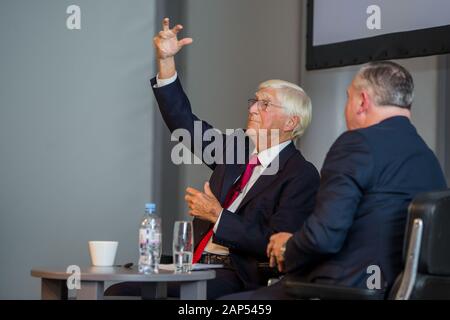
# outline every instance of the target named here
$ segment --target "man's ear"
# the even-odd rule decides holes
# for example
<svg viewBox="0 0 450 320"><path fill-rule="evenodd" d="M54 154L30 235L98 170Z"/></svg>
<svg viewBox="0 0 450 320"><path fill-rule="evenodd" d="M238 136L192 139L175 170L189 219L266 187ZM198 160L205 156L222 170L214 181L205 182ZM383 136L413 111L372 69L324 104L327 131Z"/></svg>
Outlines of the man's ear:
<svg viewBox="0 0 450 320"><path fill-rule="evenodd" d="M291 116L287 121L285 124L284 129L286 131L293 131L298 125L300 121L300 118L297 116Z"/></svg>
<svg viewBox="0 0 450 320"><path fill-rule="evenodd" d="M358 114L367 113L368 109L370 108L371 102L371 98L367 91L363 90L361 90L360 95L360 104L358 110Z"/></svg>

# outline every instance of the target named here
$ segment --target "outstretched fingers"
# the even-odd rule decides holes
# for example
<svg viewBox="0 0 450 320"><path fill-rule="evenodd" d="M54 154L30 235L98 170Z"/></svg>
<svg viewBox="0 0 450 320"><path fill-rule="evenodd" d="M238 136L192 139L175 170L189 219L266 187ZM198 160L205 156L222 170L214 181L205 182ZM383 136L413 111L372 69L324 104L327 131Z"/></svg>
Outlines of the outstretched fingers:
<svg viewBox="0 0 450 320"><path fill-rule="evenodd" d="M178 34L183 28L183 26L179 24L177 25L171 30L174 34Z"/></svg>
<svg viewBox="0 0 450 320"><path fill-rule="evenodd" d="M170 19L166 17L167 18L164 18L162 23L163 31L169 31Z"/></svg>
<svg viewBox="0 0 450 320"><path fill-rule="evenodd" d="M186 45L190 45L193 41L193 39L191 38L185 38L179 41L178 42L179 47L182 47Z"/></svg>

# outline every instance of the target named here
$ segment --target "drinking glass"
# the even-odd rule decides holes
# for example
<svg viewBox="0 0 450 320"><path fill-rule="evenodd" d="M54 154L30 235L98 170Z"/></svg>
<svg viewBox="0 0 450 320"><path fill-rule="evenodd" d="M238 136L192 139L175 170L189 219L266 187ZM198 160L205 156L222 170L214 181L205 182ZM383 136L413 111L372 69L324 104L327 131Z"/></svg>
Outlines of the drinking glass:
<svg viewBox="0 0 450 320"><path fill-rule="evenodd" d="M192 269L192 263L194 246L193 239L193 227L192 222L188 221L176 221L174 225L173 242L173 260L175 268L175 273L181 273L190 272Z"/></svg>

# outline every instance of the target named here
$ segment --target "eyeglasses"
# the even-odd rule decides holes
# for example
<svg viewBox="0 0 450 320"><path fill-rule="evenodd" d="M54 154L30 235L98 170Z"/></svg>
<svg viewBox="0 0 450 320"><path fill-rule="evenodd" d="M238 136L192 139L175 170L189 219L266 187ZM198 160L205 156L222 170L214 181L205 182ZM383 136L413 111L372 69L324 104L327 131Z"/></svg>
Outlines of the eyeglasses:
<svg viewBox="0 0 450 320"><path fill-rule="evenodd" d="M248 109L249 109L256 103L259 110L264 111L270 106L281 108L283 108L283 106L278 105L274 104L271 102L266 100L250 99L248 101Z"/></svg>

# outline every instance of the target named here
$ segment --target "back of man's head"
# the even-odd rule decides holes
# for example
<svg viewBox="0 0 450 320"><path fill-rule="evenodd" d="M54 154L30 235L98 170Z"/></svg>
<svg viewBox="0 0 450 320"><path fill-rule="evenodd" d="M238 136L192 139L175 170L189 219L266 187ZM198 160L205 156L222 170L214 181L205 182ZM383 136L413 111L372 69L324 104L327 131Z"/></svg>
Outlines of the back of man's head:
<svg viewBox="0 0 450 320"><path fill-rule="evenodd" d="M359 70L356 77L358 86L366 89L371 92L374 103L378 106L392 106L410 110L414 99L414 84L412 76L405 68L398 64L390 61L379 61L366 64Z"/></svg>

